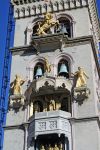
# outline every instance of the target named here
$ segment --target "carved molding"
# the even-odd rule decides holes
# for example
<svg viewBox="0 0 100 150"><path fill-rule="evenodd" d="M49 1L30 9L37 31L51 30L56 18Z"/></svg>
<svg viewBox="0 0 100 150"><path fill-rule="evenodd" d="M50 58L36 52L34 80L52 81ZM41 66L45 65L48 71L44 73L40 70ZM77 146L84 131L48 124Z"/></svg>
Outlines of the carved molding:
<svg viewBox="0 0 100 150"><path fill-rule="evenodd" d="M40 0L40 2L36 1L32 2L28 2L27 0L27 4L24 0L23 3L20 3L20 0L17 0L19 1L15 3L14 0L12 2L14 6L14 15L16 19L21 18L28 17L34 15L34 16L38 14L43 14L47 12L52 12L63 11L73 9L84 7L86 7L88 5L88 1L86 0L73 0L75 1L69 0L70 1L63 0L53 1L47 2Z"/></svg>

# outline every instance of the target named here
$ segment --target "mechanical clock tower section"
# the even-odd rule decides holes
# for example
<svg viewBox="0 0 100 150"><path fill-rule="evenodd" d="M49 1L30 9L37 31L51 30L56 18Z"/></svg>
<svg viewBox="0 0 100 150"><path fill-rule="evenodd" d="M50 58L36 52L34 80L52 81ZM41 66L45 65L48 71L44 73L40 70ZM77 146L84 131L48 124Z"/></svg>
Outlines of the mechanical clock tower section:
<svg viewBox="0 0 100 150"><path fill-rule="evenodd" d="M33 0L12 0L11 2L14 7L14 15L16 22L15 28L14 45L11 49L12 55L11 80L9 94L9 102L7 118L5 129L4 142L4 150L9 150L13 149L18 150L78 150L100 150L100 131L99 127L100 123L99 117L100 109L100 92L99 94L100 85L99 81L100 73L97 56L97 48L96 46L100 38L99 23L97 18L95 2L94 0L86 1L88 0L76 0L72 1L62 0L53 1Z"/></svg>

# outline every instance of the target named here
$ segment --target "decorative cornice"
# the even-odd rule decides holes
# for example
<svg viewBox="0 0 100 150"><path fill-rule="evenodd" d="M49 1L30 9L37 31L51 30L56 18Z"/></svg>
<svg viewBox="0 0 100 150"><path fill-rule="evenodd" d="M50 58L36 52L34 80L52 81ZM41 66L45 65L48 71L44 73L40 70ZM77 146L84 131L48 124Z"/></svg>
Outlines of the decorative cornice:
<svg viewBox="0 0 100 150"><path fill-rule="evenodd" d="M14 0L12 2L12 3L14 6L14 16L16 19L28 17L37 15L46 13L47 12L56 12L68 10L73 9L81 8L83 7L87 7L88 5L88 0L67 0L69 1L65 0L61 0L51 1L48 0L48 2L42 1L44 0L36 1L30 1L30 2L27 0L27 4L26 1L23 0L23 3L20 3L20 0L16 0L16 2L14 2Z"/></svg>

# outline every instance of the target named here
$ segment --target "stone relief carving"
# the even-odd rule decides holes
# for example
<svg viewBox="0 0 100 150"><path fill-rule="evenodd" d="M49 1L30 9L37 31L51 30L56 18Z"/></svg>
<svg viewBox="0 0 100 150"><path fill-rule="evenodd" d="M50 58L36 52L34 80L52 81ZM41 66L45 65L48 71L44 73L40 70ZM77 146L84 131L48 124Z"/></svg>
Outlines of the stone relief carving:
<svg viewBox="0 0 100 150"><path fill-rule="evenodd" d="M38 128L40 131L45 130L46 130L46 122L38 122Z"/></svg>
<svg viewBox="0 0 100 150"><path fill-rule="evenodd" d="M57 127L57 121L50 121L49 123L51 124L49 126L51 130L54 129L58 128Z"/></svg>

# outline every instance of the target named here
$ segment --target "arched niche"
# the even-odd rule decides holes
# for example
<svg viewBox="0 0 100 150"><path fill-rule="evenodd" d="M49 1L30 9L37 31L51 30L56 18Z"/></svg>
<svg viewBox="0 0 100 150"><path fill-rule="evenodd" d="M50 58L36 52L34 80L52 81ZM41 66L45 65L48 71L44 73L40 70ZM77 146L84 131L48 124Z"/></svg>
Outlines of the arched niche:
<svg viewBox="0 0 100 150"><path fill-rule="evenodd" d="M37 57L34 57L28 64L26 68L27 69L28 79L32 82L34 78L35 80L35 76L36 68L39 66L37 65L41 65L41 66L43 70L43 75L44 73L44 72L45 58L43 57L39 57L41 56Z"/></svg>
<svg viewBox="0 0 100 150"><path fill-rule="evenodd" d="M74 19L72 18L73 17L67 14L60 14L58 15L57 16L57 20L59 20L59 25L58 32L62 32L66 34L67 36L68 34L68 37L72 38L73 36L73 25Z"/></svg>
<svg viewBox="0 0 100 150"><path fill-rule="evenodd" d="M36 79L44 75L44 66L43 62L39 62L35 65L34 70L33 79Z"/></svg>
<svg viewBox="0 0 100 150"><path fill-rule="evenodd" d="M35 36L37 31L38 25L39 23L43 21L43 18L41 17L37 17L39 18L35 18L32 22L29 22L26 28L25 33L25 43L26 45L30 45L32 38L32 36Z"/></svg>
<svg viewBox="0 0 100 150"><path fill-rule="evenodd" d="M59 60L57 68L59 69L57 71L58 73L57 72L58 76L62 76L68 78L69 78L69 63L66 59L63 59Z"/></svg>
<svg viewBox="0 0 100 150"><path fill-rule="evenodd" d="M59 54L55 57L54 64L54 76L59 76L59 65L60 61L63 61L64 60L67 68L68 65L68 76L70 79L71 73L72 71L73 73L73 65L74 61L71 55L68 54L64 52Z"/></svg>

